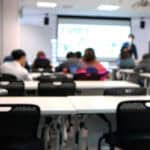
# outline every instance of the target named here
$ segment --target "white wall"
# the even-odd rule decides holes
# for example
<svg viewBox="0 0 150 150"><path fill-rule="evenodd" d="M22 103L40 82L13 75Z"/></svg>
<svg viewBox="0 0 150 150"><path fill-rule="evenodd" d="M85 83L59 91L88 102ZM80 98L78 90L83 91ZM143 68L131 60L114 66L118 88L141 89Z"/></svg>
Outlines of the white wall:
<svg viewBox="0 0 150 150"><path fill-rule="evenodd" d="M3 38L2 42L3 48L2 47L3 51L3 56L9 55L13 49L20 48L20 31L19 14L19 0L3 0L3 6L2 4L3 8Z"/></svg>
<svg viewBox="0 0 150 150"><path fill-rule="evenodd" d="M50 39L51 41L50 27L41 26L25 25L21 25L21 48L25 50L26 51L28 60L31 65L34 59L35 59L36 55L39 50L43 50L49 58L51 58Z"/></svg>
<svg viewBox="0 0 150 150"><path fill-rule="evenodd" d="M132 32L135 36L136 37L136 41L135 42L137 46L140 59L143 55L144 54L149 52L149 48L150 36L150 19L145 19L146 23L146 25L145 29L141 29L140 27L140 23L141 19L133 18L131 23L132 27Z"/></svg>
<svg viewBox="0 0 150 150"><path fill-rule="evenodd" d="M2 12L3 14L2 7L2 0L0 0L0 63L2 59L2 34L3 36L2 30L3 32L2 25L2 18L3 20L2 16L3 18Z"/></svg>
<svg viewBox="0 0 150 150"><path fill-rule="evenodd" d="M22 23L21 26L21 32L20 36L21 40L21 48L25 50L26 51L28 60L30 64L32 63L35 58L36 55L39 50L44 50L48 58L52 61L52 57L53 59L55 56L55 54L51 51L55 51L55 48L51 41L54 39L56 39L57 29L57 19L56 15L50 15L50 25L45 27L39 18L39 26L37 25L32 25L28 23L29 24ZM53 56L51 55L53 54ZM54 63L54 60L53 61Z"/></svg>

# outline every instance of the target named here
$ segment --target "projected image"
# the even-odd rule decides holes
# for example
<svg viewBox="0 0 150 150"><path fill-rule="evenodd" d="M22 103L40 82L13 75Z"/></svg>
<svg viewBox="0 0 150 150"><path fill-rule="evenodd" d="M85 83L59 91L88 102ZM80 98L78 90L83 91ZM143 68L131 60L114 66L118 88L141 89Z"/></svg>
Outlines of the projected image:
<svg viewBox="0 0 150 150"><path fill-rule="evenodd" d="M91 47L94 48L96 53L97 57L102 58L118 58L120 52L121 46L123 42L127 41L127 38L130 33L130 26L128 25L108 25L82 24L67 24L63 23L58 25L58 52L58 57L65 57L66 53L70 51L79 51L84 52L85 48Z"/></svg>

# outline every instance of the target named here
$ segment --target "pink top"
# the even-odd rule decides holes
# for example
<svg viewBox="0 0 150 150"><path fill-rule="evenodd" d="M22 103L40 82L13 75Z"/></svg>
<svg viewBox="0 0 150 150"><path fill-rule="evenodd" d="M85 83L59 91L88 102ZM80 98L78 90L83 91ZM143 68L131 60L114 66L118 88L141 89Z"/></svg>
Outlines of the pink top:
<svg viewBox="0 0 150 150"><path fill-rule="evenodd" d="M77 74L86 73L86 69L89 68L96 68L99 74L105 75L103 76L105 77L101 77L100 80L105 80L107 78L108 72L102 64L97 61L93 61L95 62L88 63L82 62L82 65L81 70L80 68L77 72Z"/></svg>

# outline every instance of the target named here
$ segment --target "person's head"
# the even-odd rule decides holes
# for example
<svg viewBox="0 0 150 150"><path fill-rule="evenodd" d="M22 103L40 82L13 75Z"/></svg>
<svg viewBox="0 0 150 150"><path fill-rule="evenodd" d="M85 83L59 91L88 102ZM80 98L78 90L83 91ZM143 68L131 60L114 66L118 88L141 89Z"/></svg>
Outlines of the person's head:
<svg viewBox="0 0 150 150"><path fill-rule="evenodd" d="M128 37L130 42L133 43L135 39L135 36L133 34L129 34L129 36Z"/></svg>
<svg viewBox="0 0 150 150"><path fill-rule="evenodd" d="M85 51L83 58L84 61L87 62L91 62L96 60L96 57L95 52L93 48L87 48Z"/></svg>
<svg viewBox="0 0 150 150"><path fill-rule="evenodd" d="M45 58L46 56L44 52L45 51L39 51L37 54L37 58Z"/></svg>
<svg viewBox="0 0 150 150"><path fill-rule="evenodd" d="M25 66L26 62L26 55L24 51L20 49L15 49L17 50L13 50L11 54L11 56L14 58L12 59L18 62L23 66Z"/></svg>
<svg viewBox="0 0 150 150"><path fill-rule="evenodd" d="M66 56L67 59L75 58L75 54L72 52L68 52Z"/></svg>
<svg viewBox="0 0 150 150"><path fill-rule="evenodd" d="M78 50L75 54L75 56L77 59L81 59L82 57L82 53L79 51Z"/></svg>

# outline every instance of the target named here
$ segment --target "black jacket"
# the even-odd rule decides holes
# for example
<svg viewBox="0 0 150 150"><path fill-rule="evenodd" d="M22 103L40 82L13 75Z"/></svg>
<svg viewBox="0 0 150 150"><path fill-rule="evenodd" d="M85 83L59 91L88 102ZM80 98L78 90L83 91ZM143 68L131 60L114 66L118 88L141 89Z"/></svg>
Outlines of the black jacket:
<svg viewBox="0 0 150 150"><path fill-rule="evenodd" d="M130 47L132 48L129 49L129 52L131 57L134 56L136 60L137 58L138 60L138 55L136 46L137 45L133 44L130 46L128 42L124 43L121 49L121 51L122 53L124 49Z"/></svg>

